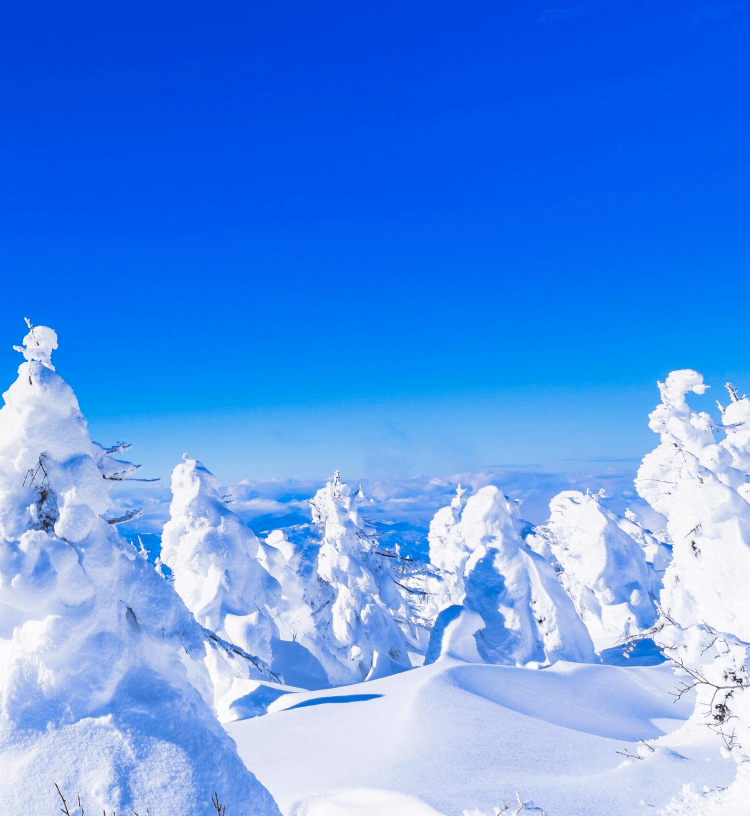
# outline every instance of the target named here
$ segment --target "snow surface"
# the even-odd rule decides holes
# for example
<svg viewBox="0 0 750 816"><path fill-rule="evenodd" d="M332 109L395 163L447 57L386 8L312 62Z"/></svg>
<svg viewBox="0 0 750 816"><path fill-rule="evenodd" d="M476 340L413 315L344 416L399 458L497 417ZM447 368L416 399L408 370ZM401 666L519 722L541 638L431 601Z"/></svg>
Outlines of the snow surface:
<svg viewBox="0 0 750 816"><path fill-rule="evenodd" d="M365 813L399 816L439 813L454 816L476 809L489 815L519 794L524 802L532 801L551 816L626 816L657 813L687 784L712 788L729 785L735 774L734 762L724 758L706 728L679 730L692 711L692 699L673 702L674 676L668 666L627 668L560 662L538 671L508 666L474 665L443 659L432 665L376 681L335 689L284 696L263 716L226 725L242 757L273 794L285 815L350 816ZM629 760L624 753L643 758Z"/></svg>

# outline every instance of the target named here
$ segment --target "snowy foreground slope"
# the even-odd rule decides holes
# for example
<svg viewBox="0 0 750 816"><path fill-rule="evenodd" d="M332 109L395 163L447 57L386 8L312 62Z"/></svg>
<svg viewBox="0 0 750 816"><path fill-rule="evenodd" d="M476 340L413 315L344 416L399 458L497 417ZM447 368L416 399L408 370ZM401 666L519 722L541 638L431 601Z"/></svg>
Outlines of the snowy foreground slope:
<svg viewBox="0 0 750 816"><path fill-rule="evenodd" d="M243 758L276 799L285 816L449 816L493 814L518 793L531 816L531 802L551 816L626 816L659 813L685 785L713 788L729 786L737 771L734 761L723 758L710 732L699 725L682 728L694 705L691 698L673 702L674 677L669 666L626 667L561 663L539 671L507 666L472 665L445 658L436 664L376 681L330 690L281 697L266 716L225 725ZM631 760L616 751L643 757Z"/></svg>

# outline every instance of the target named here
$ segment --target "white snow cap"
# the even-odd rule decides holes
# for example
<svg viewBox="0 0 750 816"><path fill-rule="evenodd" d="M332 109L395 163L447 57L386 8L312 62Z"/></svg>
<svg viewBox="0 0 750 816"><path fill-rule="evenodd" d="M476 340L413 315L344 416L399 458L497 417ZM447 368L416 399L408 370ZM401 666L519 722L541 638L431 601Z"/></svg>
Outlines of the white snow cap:
<svg viewBox="0 0 750 816"><path fill-rule="evenodd" d="M441 597L439 586L435 587L437 602L444 605L441 615L457 621L457 605L481 617L485 625L474 635L478 652L484 662L523 665L545 665L561 659L583 662L594 661L593 644L569 597L565 594L549 562L525 546L516 529L517 506L509 501L496 486L486 486L469 499L459 516L458 502L439 511L431 528L431 558L435 554L443 569L451 570L450 557L454 557L458 580L446 587ZM450 625L439 616L435 628L435 637L471 635L477 619L471 615L472 626ZM454 650L455 646L430 642L428 661Z"/></svg>
<svg viewBox="0 0 750 816"><path fill-rule="evenodd" d="M278 815L273 799L246 769L201 694L188 682L185 664L202 668L207 636L172 589L107 520L112 508L108 493L114 474L131 473L134 466L113 459L103 447L92 442L72 389L52 370L49 355L56 344L53 330L34 328L28 335L18 378L4 395L5 405L0 411L0 768L0 815L49 812L57 780L66 791L80 793L85 810L173 812L205 816L213 813L208 794L217 789L231 811Z"/></svg>
<svg viewBox="0 0 750 816"><path fill-rule="evenodd" d="M25 319L30 332L24 337L23 346L13 346L14 350L21 352L27 361L35 361L40 362L48 368L54 370L51 360L51 352L58 348L56 332L50 328L43 326L34 327L27 317Z"/></svg>

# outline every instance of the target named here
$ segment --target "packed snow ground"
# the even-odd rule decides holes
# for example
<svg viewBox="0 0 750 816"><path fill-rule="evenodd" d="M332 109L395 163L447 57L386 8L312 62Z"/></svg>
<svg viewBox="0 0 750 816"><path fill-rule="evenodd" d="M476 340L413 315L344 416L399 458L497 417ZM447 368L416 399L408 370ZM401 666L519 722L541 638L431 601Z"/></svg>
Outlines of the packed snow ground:
<svg viewBox="0 0 750 816"><path fill-rule="evenodd" d="M673 702L674 676L669 666L627 667L558 663L540 672L508 666L470 665L448 659L432 665L363 684L285 696L272 705L265 716L226 724L242 758L273 795L285 816L417 816L437 813L454 816L477 810L490 816L519 793L524 803L533 802L551 816L639 816L658 813L684 785L727 787L736 775L736 763L722 756L708 729L695 726L680 730L694 708L691 698ZM631 760L616 751L643 757Z"/></svg>

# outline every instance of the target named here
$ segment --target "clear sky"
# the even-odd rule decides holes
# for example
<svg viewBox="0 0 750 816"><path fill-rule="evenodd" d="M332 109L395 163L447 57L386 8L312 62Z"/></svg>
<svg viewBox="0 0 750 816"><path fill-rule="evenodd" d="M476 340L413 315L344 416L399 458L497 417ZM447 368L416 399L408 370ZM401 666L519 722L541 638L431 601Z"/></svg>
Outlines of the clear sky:
<svg viewBox="0 0 750 816"><path fill-rule="evenodd" d="M674 368L695 367L719 387L726 377L750 392L748 165L750 3L654 0L590 3L410 0L275 0L268 2L5 5L0 22L0 380L10 384L20 359L10 348L24 336L23 316L59 331L58 371L74 386L97 439L134 441L134 456L156 475L166 475L185 449L224 478L324 475L337 466L360 475L452 472L494 465L570 467L638 458L656 443L645 418L657 400L655 381Z"/></svg>

